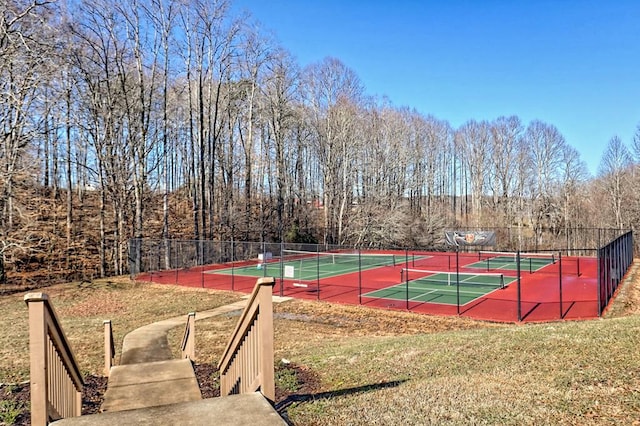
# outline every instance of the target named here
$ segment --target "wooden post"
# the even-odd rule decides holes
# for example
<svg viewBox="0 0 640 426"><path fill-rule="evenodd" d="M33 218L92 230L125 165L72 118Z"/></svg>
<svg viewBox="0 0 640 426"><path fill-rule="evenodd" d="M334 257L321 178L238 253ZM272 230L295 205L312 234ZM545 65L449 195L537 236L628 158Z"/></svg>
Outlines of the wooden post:
<svg viewBox="0 0 640 426"><path fill-rule="evenodd" d="M274 355L274 341L272 289L275 282L274 278L263 278L258 281L260 288L259 302L260 306L259 339L260 368L262 376L261 385L261 389L264 396L274 405L275 401Z"/></svg>
<svg viewBox="0 0 640 426"><path fill-rule="evenodd" d="M68 341L47 295L43 293L29 293L23 297L28 307L29 315L30 378L31 388L31 417L32 425L46 425L51 420L81 415L82 403L82 391L83 383L81 373Z"/></svg>
<svg viewBox="0 0 640 426"><path fill-rule="evenodd" d="M187 321L183 337L182 346L182 358L188 358L192 361L196 360L195 359L195 318L196 312L190 312L187 317Z"/></svg>
<svg viewBox="0 0 640 426"><path fill-rule="evenodd" d="M30 293L25 295L24 299L27 304L29 313L29 339L30 363L31 424L34 426L48 425L47 402L47 391L48 387L47 378L47 329L45 311L45 302L48 301L48 296L43 293Z"/></svg>
<svg viewBox="0 0 640 426"><path fill-rule="evenodd" d="M275 400L273 325L272 296L275 279L271 277L265 277L257 280L253 291L218 364L220 372L221 389L221 396L225 396L230 394L260 391L272 404Z"/></svg>
<svg viewBox="0 0 640 426"><path fill-rule="evenodd" d="M112 324L110 320L103 321L104 329L104 356L105 366L104 373L106 377L110 377L110 370L112 366L115 355L115 351L113 337Z"/></svg>

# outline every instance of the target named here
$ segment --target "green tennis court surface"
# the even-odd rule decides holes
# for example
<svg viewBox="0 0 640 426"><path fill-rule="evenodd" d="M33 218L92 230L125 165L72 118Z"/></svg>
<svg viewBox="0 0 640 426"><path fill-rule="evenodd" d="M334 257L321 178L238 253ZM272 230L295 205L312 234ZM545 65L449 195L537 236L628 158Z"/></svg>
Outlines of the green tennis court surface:
<svg viewBox="0 0 640 426"><path fill-rule="evenodd" d="M260 277L265 276L271 276L277 278L293 279L303 281L315 281L319 279L357 272L361 270L368 270L376 268L403 265L409 260L403 255L384 254L368 255L363 255L339 253L327 253L297 252L289 251L284 257L271 259L265 263L209 271L209 273ZM409 259L412 263L424 256L413 256Z"/></svg>
<svg viewBox="0 0 640 426"><path fill-rule="evenodd" d="M479 261L465 266L467 268L490 270L517 270L518 266L515 254L501 254L493 255L489 252L485 254L481 252ZM555 256L551 255L527 254L521 254L520 259L520 268L532 272L537 271L556 262Z"/></svg>
<svg viewBox="0 0 640 426"><path fill-rule="evenodd" d="M511 277L500 274L459 274L447 272L413 271L414 275L422 273L424 276L383 289L363 294L363 297L388 299L392 300L422 302L457 305L459 300L460 306L505 287L516 280L516 277Z"/></svg>

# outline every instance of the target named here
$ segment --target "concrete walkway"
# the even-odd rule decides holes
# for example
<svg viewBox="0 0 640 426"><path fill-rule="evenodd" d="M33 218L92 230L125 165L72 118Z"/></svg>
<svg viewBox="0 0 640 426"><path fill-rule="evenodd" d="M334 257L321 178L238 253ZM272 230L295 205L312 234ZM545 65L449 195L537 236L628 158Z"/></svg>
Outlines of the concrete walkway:
<svg viewBox="0 0 640 426"><path fill-rule="evenodd" d="M185 327L187 315L164 320L138 328L124 337L120 365L112 367L108 382L108 386L101 408L103 412L118 411L195 401L202 399L198 383L190 359L173 359L172 351L169 347L167 335L170 330L177 327ZM196 313L195 319L199 320L236 311L241 311L246 304L245 300L210 310Z"/></svg>
<svg viewBox="0 0 640 426"><path fill-rule="evenodd" d="M173 358L172 352L168 344L167 334L172 329L178 327L185 327L187 315L185 315L164 320L144 326L132 331L124 337L121 356L119 365L137 364L142 363L169 360ZM213 309L196 313L195 320L200 320L244 309L247 302L243 300L238 302ZM274 303L276 303L276 297L274 297Z"/></svg>
<svg viewBox="0 0 640 426"><path fill-rule="evenodd" d="M191 362L187 359L174 359L168 344L167 334L173 328L185 326L187 316L183 315L140 327L124 337L120 364L111 368L108 385L101 408L104 413L60 420L55 425L92 425L125 424L170 425L177 424L192 425L209 424L214 417L218 424L239 425L249 424L260 425L281 425L286 424L264 397L260 393L203 400ZM199 320L243 310L246 304L246 299L235 303L196 313L195 319ZM279 303L290 299L273 296L273 303Z"/></svg>

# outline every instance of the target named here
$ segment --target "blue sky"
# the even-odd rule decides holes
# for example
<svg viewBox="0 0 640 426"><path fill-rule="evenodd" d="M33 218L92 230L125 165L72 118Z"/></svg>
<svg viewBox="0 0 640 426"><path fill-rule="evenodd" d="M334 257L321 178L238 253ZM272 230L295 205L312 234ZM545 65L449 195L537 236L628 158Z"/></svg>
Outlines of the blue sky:
<svg viewBox="0 0 640 426"><path fill-rule="evenodd" d="M448 121L456 128L469 119L492 120L503 115L518 115L525 124L536 119L555 125L569 143L578 150L592 173L596 174L605 145L616 134L629 146L640 120L640 1L596 1L452 0L448 1L276 0L233 0L233 12L249 11L265 31L271 31L282 45L294 55L301 66L317 62L328 56L337 58L356 72L370 95L387 96L395 106L407 106Z"/></svg>

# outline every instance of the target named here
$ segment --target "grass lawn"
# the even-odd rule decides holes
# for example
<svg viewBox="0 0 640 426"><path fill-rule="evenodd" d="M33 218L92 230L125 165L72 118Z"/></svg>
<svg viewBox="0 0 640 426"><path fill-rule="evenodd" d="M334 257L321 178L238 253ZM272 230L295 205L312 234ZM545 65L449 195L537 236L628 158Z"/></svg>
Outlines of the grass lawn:
<svg viewBox="0 0 640 426"><path fill-rule="evenodd" d="M286 359L297 366L301 377L279 376L277 385L287 387L291 396L278 402L278 407L295 425L390 424L511 424L515 425L554 424L634 424L640 417L640 293L637 268L635 264L614 305L602 320L519 325L495 324L454 317L441 317L297 300L275 305L275 338L276 360ZM113 279L81 284L69 284L43 289L50 295L84 373L102 374L102 320L112 319L118 351L124 334L136 328L157 320L215 307L237 300L242 295L226 292L134 283L126 279ZM21 294L0 296L0 383L16 383L28 379L26 308ZM196 358L203 363L217 363L237 317L223 316L196 322ZM183 330L176 330L170 334L170 343L177 349ZM303 383L313 377L313 383Z"/></svg>

